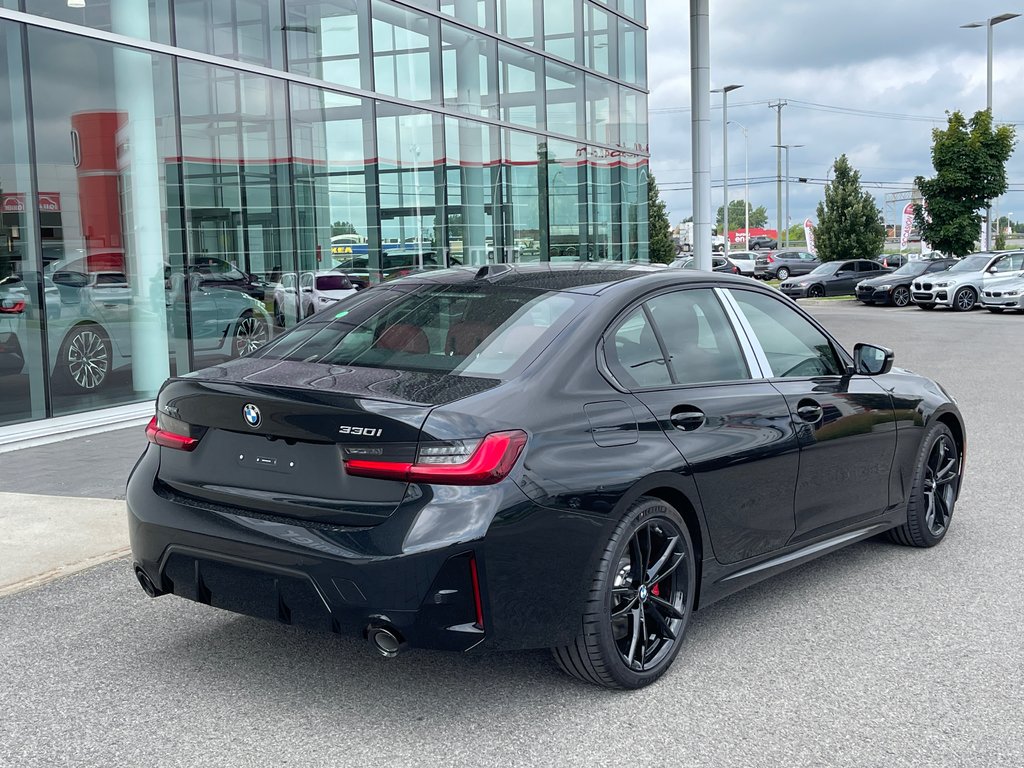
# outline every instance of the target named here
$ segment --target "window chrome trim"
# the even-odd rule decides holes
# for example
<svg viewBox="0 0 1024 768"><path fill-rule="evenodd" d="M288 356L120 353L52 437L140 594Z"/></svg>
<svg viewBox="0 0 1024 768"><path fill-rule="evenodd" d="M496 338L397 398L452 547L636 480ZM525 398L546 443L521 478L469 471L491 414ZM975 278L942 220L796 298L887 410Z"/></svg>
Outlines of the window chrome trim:
<svg viewBox="0 0 1024 768"><path fill-rule="evenodd" d="M579 146L595 147L642 159L650 159L649 152L515 124L484 116L467 113L430 103L413 101L335 83L261 65L253 64L157 42L145 40L12 10L0 8L0 21L10 21L38 28L71 34L146 52L161 54L182 59L299 84L348 96L383 102L417 111L437 114L567 142ZM548 58L605 80L645 94L649 92L634 85L616 80L584 68L572 62L477 27L463 23L463 27L543 58ZM417 6L405 5L409 9L420 11L433 18L443 18L439 12L432 13ZM442 15L447 22L458 22L450 16Z"/></svg>
<svg viewBox="0 0 1024 768"><path fill-rule="evenodd" d="M760 378L767 380L773 378L774 373L752 327L733 296L731 290L717 286L714 291L719 298L730 320L733 324L736 335L739 340L752 375L755 370L760 372Z"/></svg>

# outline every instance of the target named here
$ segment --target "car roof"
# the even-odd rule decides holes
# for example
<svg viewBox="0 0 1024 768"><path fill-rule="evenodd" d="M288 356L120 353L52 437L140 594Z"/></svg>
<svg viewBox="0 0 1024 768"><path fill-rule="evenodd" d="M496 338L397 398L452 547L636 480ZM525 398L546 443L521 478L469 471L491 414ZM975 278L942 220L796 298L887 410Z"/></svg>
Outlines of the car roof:
<svg viewBox="0 0 1024 768"><path fill-rule="evenodd" d="M389 284L429 283L460 284L467 285L476 282L520 288L598 294L613 287L632 281L642 281L654 288L665 285L706 282L710 280L735 283L750 286L753 282L748 278L697 270L663 269L659 265L580 262L568 264L537 263L529 264L498 264L479 267L463 267L418 273L389 282Z"/></svg>

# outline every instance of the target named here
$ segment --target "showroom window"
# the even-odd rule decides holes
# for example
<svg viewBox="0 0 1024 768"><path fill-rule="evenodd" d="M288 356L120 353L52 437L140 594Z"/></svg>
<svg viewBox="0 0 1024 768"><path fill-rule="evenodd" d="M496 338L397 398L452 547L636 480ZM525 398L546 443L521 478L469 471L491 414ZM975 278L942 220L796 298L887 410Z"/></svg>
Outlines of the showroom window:
<svg viewBox="0 0 1024 768"><path fill-rule="evenodd" d="M544 50L551 54L558 56L573 62L581 60L577 53L577 31L581 26L579 18L581 11L580 0L544 0L543 5L544 40Z"/></svg>
<svg viewBox="0 0 1024 768"><path fill-rule="evenodd" d="M521 43L533 46L536 44L543 17L543 3L524 4L521 0L497 0L497 15L498 33Z"/></svg>
<svg viewBox="0 0 1024 768"><path fill-rule="evenodd" d="M60 21L161 43L171 43L169 0L143 0L130 5L111 1L81 3L81 8L65 0L25 0L24 12ZM2 6L18 10L18 0L8 0ZM148 13L139 11L144 7L148 7Z"/></svg>
<svg viewBox="0 0 1024 768"><path fill-rule="evenodd" d="M618 76L625 81L645 88L647 84L646 39L646 32L640 27L623 20L619 19L617 23L619 32L617 37L619 66Z"/></svg>
<svg viewBox="0 0 1024 768"><path fill-rule="evenodd" d="M616 75L618 63L616 49L616 17L597 5L584 3L584 61L587 68L605 74Z"/></svg>
<svg viewBox="0 0 1024 768"><path fill-rule="evenodd" d="M549 253L551 261L574 261L586 256L586 162L587 148L573 143L549 140L541 156L547 168L546 180L547 184L546 195L548 222Z"/></svg>
<svg viewBox="0 0 1024 768"><path fill-rule="evenodd" d="M544 98L542 57L507 45L498 44L501 118L505 121L532 128L544 128Z"/></svg>
<svg viewBox="0 0 1024 768"><path fill-rule="evenodd" d="M393 4L374 0L372 5L373 23L374 82L376 90L383 94L409 100L436 103L441 103L439 64L438 19L404 10Z"/></svg>
<svg viewBox="0 0 1024 768"><path fill-rule="evenodd" d="M548 130L565 135L585 138L583 87L584 76L582 71L575 68L548 60L545 65L547 106L546 110Z"/></svg>
<svg viewBox="0 0 1024 768"><path fill-rule="evenodd" d="M470 32L451 24L441 23L441 49L444 105L461 112L494 118L498 116L496 47L494 40Z"/></svg>
<svg viewBox="0 0 1024 768"><path fill-rule="evenodd" d="M447 244L452 264L479 265L503 261L499 233L502 194L499 133L499 128L461 119L445 118L447 216Z"/></svg>
<svg viewBox="0 0 1024 768"><path fill-rule="evenodd" d="M291 72L353 88L372 90L372 76L371 53L366 42L370 35L368 0L285 0L288 64Z"/></svg>
<svg viewBox="0 0 1024 768"><path fill-rule="evenodd" d="M243 62L283 69L283 25L280 0L173 0L175 23L175 40L179 46Z"/></svg>
<svg viewBox="0 0 1024 768"><path fill-rule="evenodd" d="M517 131L505 131L504 150L504 171L507 182L508 203L506 207L505 238L506 260L511 261L536 261L542 259L546 211L543 205L543 181L540 174L541 141L535 135Z"/></svg>

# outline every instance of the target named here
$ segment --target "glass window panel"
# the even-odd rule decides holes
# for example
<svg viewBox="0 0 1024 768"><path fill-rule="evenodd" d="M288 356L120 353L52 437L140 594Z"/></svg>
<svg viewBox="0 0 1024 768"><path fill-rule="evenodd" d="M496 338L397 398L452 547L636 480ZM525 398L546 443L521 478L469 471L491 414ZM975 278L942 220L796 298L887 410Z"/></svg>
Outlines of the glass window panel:
<svg viewBox="0 0 1024 768"><path fill-rule="evenodd" d="M606 359L610 369L617 379L626 387L634 388L666 387L672 385L668 367L654 329L642 307L638 307L627 315L612 334L611 343L604 346Z"/></svg>
<svg viewBox="0 0 1024 768"><path fill-rule="evenodd" d="M647 84L646 31L639 27L623 20L619 19L618 48L619 69L618 76L625 81L645 88Z"/></svg>
<svg viewBox="0 0 1024 768"><path fill-rule="evenodd" d="M170 43L170 14L168 8L168 0L106 0L84 3L82 8L72 8L66 0L25 0L25 11L39 16L142 39L165 43ZM18 9L18 0L8 0L3 7ZM148 12L139 12L143 8L147 8Z"/></svg>
<svg viewBox="0 0 1024 768"><path fill-rule="evenodd" d="M616 19L605 10L593 4L585 3L584 8L585 27L584 32L584 43L585 65L590 69L606 74L615 75L618 63L615 50L616 38L614 33L616 29Z"/></svg>
<svg viewBox="0 0 1024 768"><path fill-rule="evenodd" d="M578 16L580 12L580 0L544 0L543 7L544 35L544 50L550 53L574 62L579 60L577 56L577 31L580 27Z"/></svg>
<svg viewBox="0 0 1024 768"><path fill-rule="evenodd" d="M544 92L540 56L505 45L498 45L501 117L506 121L530 127L543 128L544 122Z"/></svg>
<svg viewBox="0 0 1024 768"><path fill-rule="evenodd" d="M507 261L537 261L542 259L541 236L543 211L541 197L540 173L542 152L536 136L515 131L505 131L504 166L508 201L505 207L505 250Z"/></svg>
<svg viewBox="0 0 1024 768"><path fill-rule="evenodd" d="M623 253L624 260L645 263L649 261L648 240L648 193L647 182L648 174L646 158L639 158L635 156L624 156L622 160L620 182Z"/></svg>
<svg viewBox="0 0 1024 768"><path fill-rule="evenodd" d="M445 106L465 112L494 118L498 116L496 53L496 45L493 40L472 33L450 24L442 24L441 31L442 50L443 92Z"/></svg>
<svg viewBox="0 0 1024 768"><path fill-rule="evenodd" d="M549 234L548 252L552 261L576 261L586 253L586 148L572 143L549 140L544 158L547 166L547 188L546 192L548 208Z"/></svg>
<svg viewBox="0 0 1024 768"><path fill-rule="evenodd" d="M668 293L651 299L647 304L669 354L669 362L677 383L685 385L750 379L750 375L741 348L731 325L719 301L709 288Z"/></svg>
<svg viewBox="0 0 1024 768"><path fill-rule="evenodd" d="M272 319L266 307L273 298L274 283L281 273L296 270L292 231L292 179L284 82L263 77L182 60L179 64L179 94L181 121L183 195L187 226L184 234L189 260L185 283L180 288L191 292L192 344L197 365L208 365L267 341Z"/></svg>
<svg viewBox="0 0 1024 768"><path fill-rule="evenodd" d="M179 46L235 60L279 68L283 67L283 47L282 34L284 26L281 16L281 4L279 0L174 0L175 38Z"/></svg>
<svg viewBox="0 0 1024 768"><path fill-rule="evenodd" d="M617 204L620 191L618 187L619 165L618 157L603 149L595 149L590 154L587 164L588 183L587 196L589 211L588 222L589 226L587 260L622 260L620 226L620 209Z"/></svg>
<svg viewBox="0 0 1024 768"><path fill-rule="evenodd" d="M621 11L641 24L646 24L646 0L619 0Z"/></svg>
<svg viewBox="0 0 1024 768"><path fill-rule="evenodd" d="M440 11L445 14L482 28L495 30L495 0L441 0Z"/></svg>
<svg viewBox="0 0 1024 768"><path fill-rule="evenodd" d="M648 118L647 95L629 88L619 87L619 112L620 128L619 143L628 149L646 152L648 148Z"/></svg>
<svg viewBox="0 0 1024 768"><path fill-rule="evenodd" d="M548 60L545 65L546 79L546 101L547 129L553 132L585 138L583 87L584 76L580 70Z"/></svg>
<svg viewBox="0 0 1024 768"><path fill-rule="evenodd" d="M403 10L393 4L376 1L372 4L375 89L381 93L414 101L440 103L440 84L438 54L438 20L433 18Z"/></svg>
<svg viewBox="0 0 1024 768"><path fill-rule="evenodd" d="M364 63L369 61L369 52L366 48L364 31L369 29L367 0L286 0L287 26L287 46L290 71L349 87L372 90L371 71Z"/></svg>
<svg viewBox="0 0 1024 768"><path fill-rule="evenodd" d="M5 128L0 134L0 425L45 417L44 372L42 340L43 308L52 294L45 291L37 259L39 229L36 222L44 198L37 196L34 204L29 158L25 71L21 41L21 25L0 21L0 122ZM55 195L48 195L46 199L55 201Z"/></svg>
<svg viewBox="0 0 1024 768"><path fill-rule="evenodd" d="M33 64L31 76L39 195L39 222L44 260L41 279L47 295L47 340L53 373L52 404L55 415L151 398L172 370L188 371L182 306L169 289L168 277L176 265L167 238L177 224L167 202L175 195L172 163L177 154L170 59L62 33L30 27L29 44Z"/></svg>
<svg viewBox="0 0 1024 768"><path fill-rule="evenodd" d="M616 144L619 138L618 123L618 87L609 81L594 76L586 75L586 100L587 134L588 140L610 144Z"/></svg>
<svg viewBox="0 0 1024 768"><path fill-rule="evenodd" d="M525 4L520 0L497 0L497 17L498 33L507 37L532 46L536 44L542 20L542 3Z"/></svg>
<svg viewBox="0 0 1024 768"><path fill-rule="evenodd" d="M427 113L414 113L400 107L379 103L377 124L381 242L381 253L371 252L368 266L371 280L378 281L402 275L415 268L443 266L447 263L441 233L441 206L443 201L444 153L441 118Z"/></svg>
<svg viewBox="0 0 1024 768"><path fill-rule="evenodd" d="M293 165L299 274L312 286L312 272L350 266L354 260L367 257L369 250L369 220L366 191L366 122L369 118L369 105L359 99L294 84L291 89L291 112L294 155ZM274 281L273 310L276 326L288 327L320 308L309 293L296 290L296 274L285 272Z"/></svg>
<svg viewBox="0 0 1024 768"><path fill-rule="evenodd" d="M500 219L498 207L501 200L501 156L497 128L463 120L445 118L447 196L447 245L453 263L478 265L503 261L500 238L496 238L495 223Z"/></svg>

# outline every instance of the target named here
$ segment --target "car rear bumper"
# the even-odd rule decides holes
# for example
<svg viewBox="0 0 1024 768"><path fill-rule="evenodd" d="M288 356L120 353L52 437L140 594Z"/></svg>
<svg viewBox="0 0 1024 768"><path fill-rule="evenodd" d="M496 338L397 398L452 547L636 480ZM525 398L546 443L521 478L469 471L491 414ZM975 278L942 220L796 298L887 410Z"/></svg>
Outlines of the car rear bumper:
<svg viewBox="0 0 1024 768"><path fill-rule="evenodd" d="M158 480L160 449L150 445L130 477L127 493L128 522L134 568L141 568L160 593L169 593L226 610L321 631L359 636L372 626L392 629L411 647L466 651L485 641L488 647L514 648L545 647L568 642L575 636L586 595L585 582L569 576L553 581L564 566L572 576L590 574L587 557L560 559L552 552L551 563L532 567L528 553L546 550L549 542L564 541L564 521L556 514L529 501L513 482L480 488L446 489L445 500L403 505L381 525L358 528L327 525L222 506L179 494ZM586 556L594 547L575 548ZM487 535L493 524L498 533Z"/></svg>

